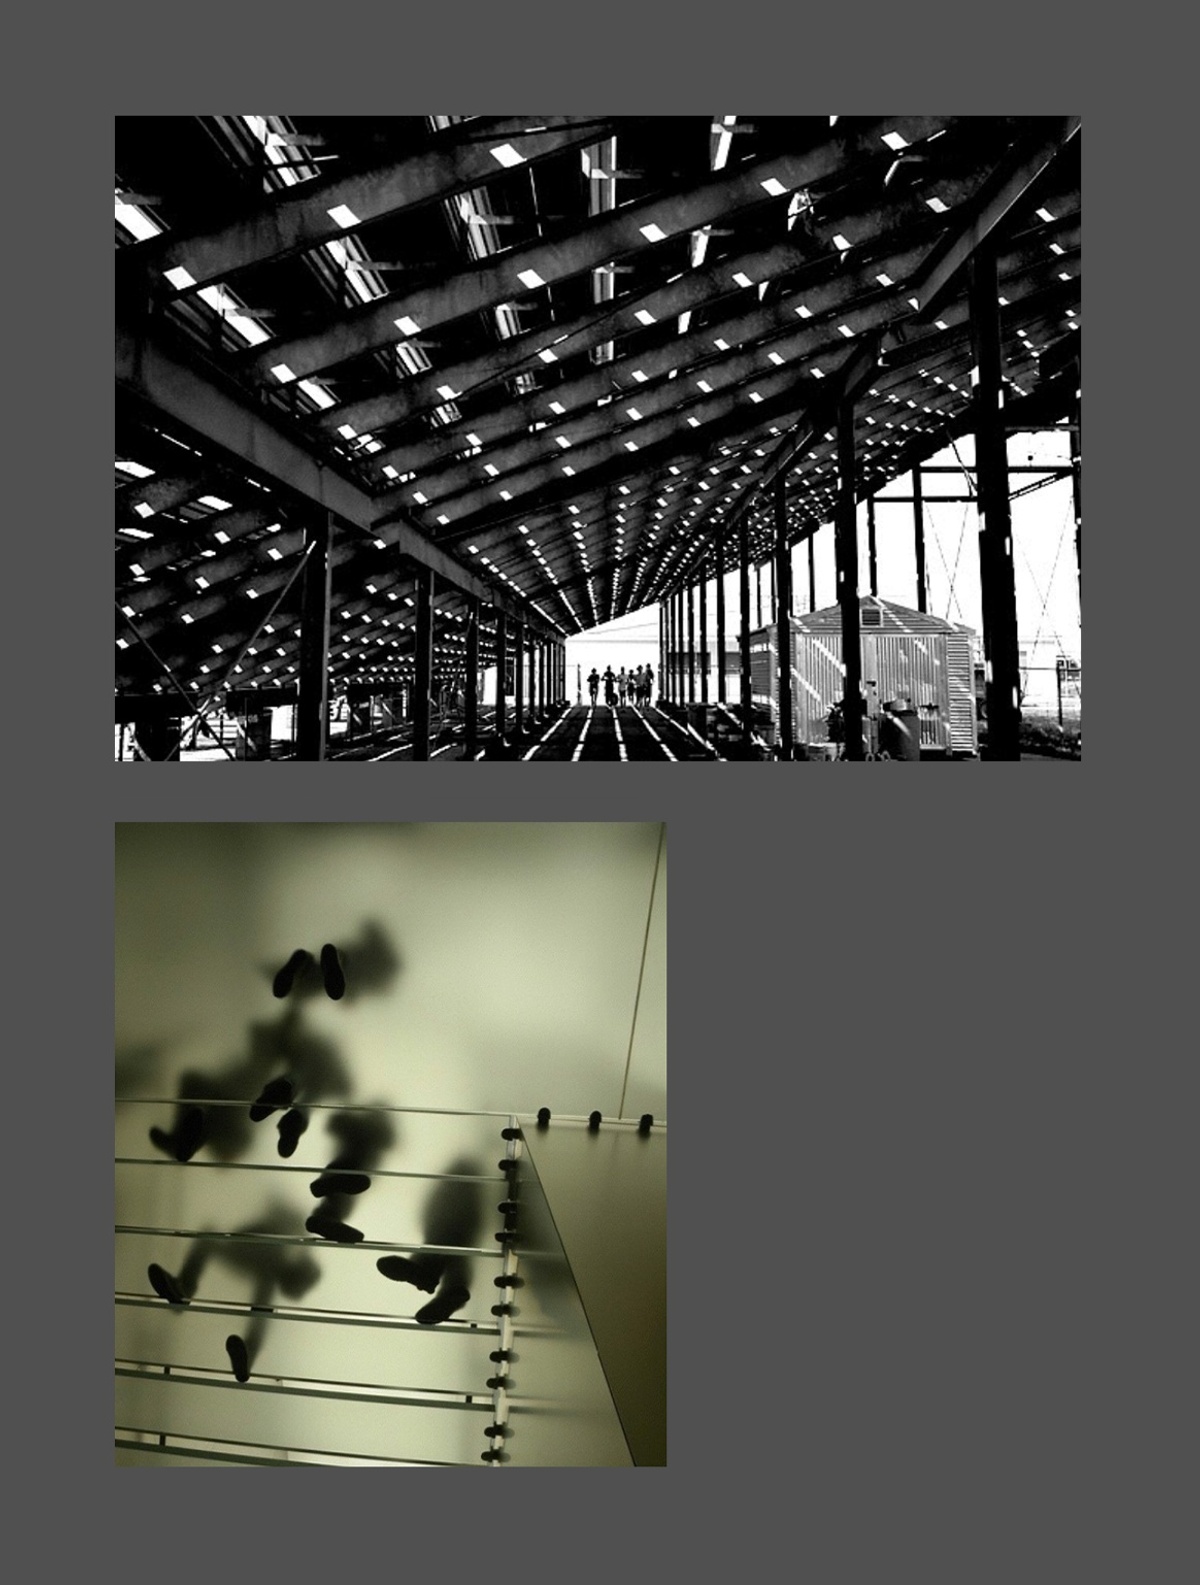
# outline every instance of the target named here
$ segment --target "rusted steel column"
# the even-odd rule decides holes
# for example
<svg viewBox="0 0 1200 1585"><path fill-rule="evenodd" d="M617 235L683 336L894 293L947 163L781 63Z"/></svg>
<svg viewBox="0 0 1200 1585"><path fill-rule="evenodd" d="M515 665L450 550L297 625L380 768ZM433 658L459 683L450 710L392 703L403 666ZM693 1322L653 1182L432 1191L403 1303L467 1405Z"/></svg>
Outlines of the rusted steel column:
<svg viewBox="0 0 1200 1585"><path fill-rule="evenodd" d="M744 513L739 524L739 583L741 628L740 633L740 677L742 737L744 745L749 746L752 734L752 711L750 645L749 540L747 517Z"/></svg>
<svg viewBox="0 0 1200 1585"><path fill-rule="evenodd" d="M413 700L413 761L429 760L430 696L432 689L432 599L433 572L427 568L418 568L416 574L416 631L415 670Z"/></svg>
<svg viewBox="0 0 1200 1585"><path fill-rule="evenodd" d="M922 487L922 472L919 465L912 470L913 482L914 529L915 539L917 591L917 609L922 612L927 611L927 592Z"/></svg>
<svg viewBox="0 0 1200 1585"><path fill-rule="evenodd" d="M1072 425L1070 431L1070 446L1075 524L1075 544L1080 604L1081 600L1081 553L1082 531L1081 502L1081 403L1080 366L1077 361L1075 368L1077 382Z"/></svg>
<svg viewBox="0 0 1200 1585"><path fill-rule="evenodd" d="M314 516L306 526L307 561L302 575L299 680L297 710L297 759L302 760L324 760L326 755L329 643L330 550L333 532L332 513L322 512Z"/></svg>
<svg viewBox="0 0 1200 1585"><path fill-rule="evenodd" d="M506 618L503 612L496 610L496 708L495 731L498 742L504 744L506 736L505 703L507 645L507 631Z"/></svg>
<svg viewBox="0 0 1200 1585"><path fill-rule="evenodd" d="M700 579L698 583L700 628L700 698L702 703L708 704L708 672L709 666L707 612L707 581L706 576L707 558L703 558L700 567Z"/></svg>
<svg viewBox="0 0 1200 1585"><path fill-rule="evenodd" d="M724 705L727 701L727 696L724 659L726 639L725 623L724 542L723 526L717 533L715 545L716 600L717 693L717 701Z"/></svg>
<svg viewBox="0 0 1200 1585"><path fill-rule="evenodd" d="M790 552L788 544L786 503L786 473L780 473L774 483L775 569L774 583L776 598L775 614L777 649L780 749L781 758L791 760L794 744L794 727L792 711L790 602Z"/></svg>
<svg viewBox="0 0 1200 1585"><path fill-rule="evenodd" d="M844 676L843 716L845 735L845 758L852 760L863 760L863 713L861 687L860 623L859 618L857 528L855 489L855 445L853 400L844 400L839 406L837 430L838 443L839 491L835 517L835 547L837 566L838 600L841 611Z"/></svg>
<svg viewBox="0 0 1200 1585"><path fill-rule="evenodd" d="M1004 422L1001 337L994 247L989 244L976 251L971 260L969 297L977 382L973 393L980 523L979 539L989 759L1019 760L1019 655L1007 456L1007 430Z"/></svg>
<svg viewBox="0 0 1200 1585"><path fill-rule="evenodd" d="M694 586L688 585L686 589L687 613L687 700L689 704L695 702L695 658Z"/></svg>
<svg viewBox="0 0 1200 1585"><path fill-rule="evenodd" d="M467 614L464 739L465 753L473 757L478 748L478 702L480 602L477 596L467 595Z"/></svg>
<svg viewBox="0 0 1200 1585"><path fill-rule="evenodd" d="M519 742L524 728L524 685L525 641L525 626L523 622L514 620L514 740Z"/></svg>

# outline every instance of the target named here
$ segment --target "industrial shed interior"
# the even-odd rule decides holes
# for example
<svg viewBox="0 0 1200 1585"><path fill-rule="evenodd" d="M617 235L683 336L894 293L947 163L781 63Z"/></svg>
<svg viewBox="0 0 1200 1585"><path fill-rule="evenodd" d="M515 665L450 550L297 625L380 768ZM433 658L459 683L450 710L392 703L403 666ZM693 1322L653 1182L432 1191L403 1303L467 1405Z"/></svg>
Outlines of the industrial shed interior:
<svg viewBox="0 0 1200 1585"><path fill-rule="evenodd" d="M1080 118L724 116L122 117L116 120L116 754L119 759L632 759L1021 757L1023 717L1010 500L1051 474L1072 484L1075 577L1080 569ZM977 513L981 633L955 639L925 606L922 467L959 440L973 447L963 473ZM658 618L652 686L612 705L584 705L567 664L567 642L639 610ZM876 589L874 500L907 487L918 587ZM1013 436L1062 430L1066 459L1029 482L1009 479ZM832 537L838 574L834 610L817 608L811 544ZM906 659L884 676L885 635L871 636L875 614L907 635ZM869 507L870 588L860 587L860 519ZM751 609L751 575L770 568L769 610ZM961 662L938 659L975 643L964 706ZM837 632L836 658L816 658L821 622Z"/></svg>

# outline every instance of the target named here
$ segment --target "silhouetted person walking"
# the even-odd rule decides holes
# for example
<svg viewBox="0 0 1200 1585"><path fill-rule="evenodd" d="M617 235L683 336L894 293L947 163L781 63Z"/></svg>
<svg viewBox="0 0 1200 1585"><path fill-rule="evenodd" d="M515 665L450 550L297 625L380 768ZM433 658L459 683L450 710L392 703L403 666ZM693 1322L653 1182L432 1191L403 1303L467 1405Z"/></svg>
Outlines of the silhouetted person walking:
<svg viewBox="0 0 1200 1585"><path fill-rule="evenodd" d="M470 1258L424 1249L410 1257L386 1256L376 1260L378 1270L390 1280L409 1283L436 1297L416 1313L415 1320L424 1325L438 1324L464 1307L469 1301ZM479 1173L479 1163L468 1157L459 1157L446 1171L457 1176L446 1178L436 1186L425 1206L423 1227L425 1244L469 1248L476 1245L482 1228L484 1184L461 1180Z"/></svg>

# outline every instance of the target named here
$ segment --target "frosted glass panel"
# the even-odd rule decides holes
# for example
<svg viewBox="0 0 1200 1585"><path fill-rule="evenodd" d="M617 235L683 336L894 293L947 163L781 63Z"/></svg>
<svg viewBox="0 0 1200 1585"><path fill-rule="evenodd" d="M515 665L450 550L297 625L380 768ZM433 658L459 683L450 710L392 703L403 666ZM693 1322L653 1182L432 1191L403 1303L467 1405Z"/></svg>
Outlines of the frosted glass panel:
<svg viewBox="0 0 1200 1585"><path fill-rule="evenodd" d="M505 1146L500 1133L508 1117L315 1106L308 1109L308 1125L289 1158L279 1156L279 1124L285 1109L259 1122L250 1121L249 1108L263 1086L252 1086L237 1103L208 1101L201 1083L183 1087L184 1096L196 1096L204 1113L204 1141L192 1157L192 1162L255 1165L313 1175L338 1160L367 1171L437 1174L466 1171L502 1181L497 1164ZM116 1155L177 1165L170 1152L150 1140L151 1127L169 1136L174 1133L179 1105L171 1101L118 1101L116 1108Z"/></svg>
<svg viewBox="0 0 1200 1585"><path fill-rule="evenodd" d="M483 1305L484 1318L474 1324L459 1317L431 1328L380 1317L372 1319L328 1318L292 1311L257 1317L194 1304L180 1309L157 1301L120 1301L115 1308L115 1348L118 1361L172 1366L183 1370L230 1370L224 1342L232 1331L246 1338L257 1321L260 1337L252 1366L252 1374L340 1384L352 1383L419 1390L434 1389L482 1394L494 1367L487 1355L499 1346L499 1326ZM427 1297L410 1288L415 1303ZM497 1292L488 1284L487 1295L493 1301Z"/></svg>
<svg viewBox="0 0 1200 1585"><path fill-rule="evenodd" d="M551 1108L562 1112L617 1109L625 1070L659 830L657 823L518 822L501 824L119 823L116 835L116 1003L117 1093L123 1097L174 1096L185 1072L204 1074L252 1098L282 1055L302 1069L310 1102L379 1104L470 1111ZM346 994L340 1001L326 996L319 974L302 977L284 1000L272 996L273 975L299 947L317 954L325 941L338 945L346 964Z"/></svg>
<svg viewBox="0 0 1200 1585"><path fill-rule="evenodd" d="M181 1436L276 1442L282 1446L332 1453L476 1463L487 1444L483 1434L493 1412L489 1395L468 1404L464 1401L422 1402L395 1395L386 1399L323 1390L297 1391L267 1380L247 1382L176 1374L126 1372L118 1368L116 1375L116 1421L118 1430L146 1431Z"/></svg>

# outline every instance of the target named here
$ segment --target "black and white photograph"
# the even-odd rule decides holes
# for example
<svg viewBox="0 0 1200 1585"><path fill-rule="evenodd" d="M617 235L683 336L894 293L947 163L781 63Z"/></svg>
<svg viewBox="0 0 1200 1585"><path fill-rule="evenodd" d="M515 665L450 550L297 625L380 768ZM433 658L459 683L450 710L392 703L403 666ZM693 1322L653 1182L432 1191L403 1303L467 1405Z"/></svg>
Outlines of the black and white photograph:
<svg viewBox="0 0 1200 1585"><path fill-rule="evenodd" d="M666 1465L666 825L639 822L323 824L125 822L116 825L115 1452L117 1466L633 1467Z"/></svg>
<svg viewBox="0 0 1200 1585"><path fill-rule="evenodd" d="M912 762L1081 759L1081 117L763 115L138 116L116 117L115 761Z"/></svg>

